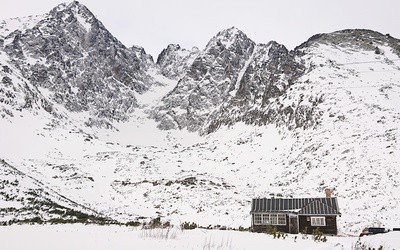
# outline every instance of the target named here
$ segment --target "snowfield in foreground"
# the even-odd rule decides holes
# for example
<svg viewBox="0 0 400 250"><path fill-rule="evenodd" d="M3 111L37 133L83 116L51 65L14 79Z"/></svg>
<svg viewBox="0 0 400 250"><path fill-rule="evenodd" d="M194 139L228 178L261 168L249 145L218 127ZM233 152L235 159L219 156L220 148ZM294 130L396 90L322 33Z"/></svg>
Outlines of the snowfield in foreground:
<svg viewBox="0 0 400 250"><path fill-rule="evenodd" d="M232 231L210 230L199 229L182 231L176 228L168 229L155 229L147 230L131 227L83 225L51 225L39 226L25 225L21 226L15 225L7 227L0 227L0 241L3 249L13 250L26 249L58 250L69 249L94 249L98 250L107 249L116 249L120 250L131 249L259 249L268 247L269 249L363 249L354 247L355 245L378 249L381 245L385 249L400 249L400 232L391 232L384 234L359 238L355 237L328 237L327 243L314 242L311 236L304 240L301 235L290 235L284 239L275 239L267 234Z"/></svg>

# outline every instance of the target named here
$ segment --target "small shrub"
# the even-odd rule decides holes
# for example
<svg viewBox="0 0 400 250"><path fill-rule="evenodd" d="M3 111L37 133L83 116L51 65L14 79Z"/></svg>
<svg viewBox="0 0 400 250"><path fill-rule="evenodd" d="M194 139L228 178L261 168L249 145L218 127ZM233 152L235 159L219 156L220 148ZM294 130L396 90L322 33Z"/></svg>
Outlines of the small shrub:
<svg viewBox="0 0 400 250"><path fill-rule="evenodd" d="M275 238L273 239L278 238L278 239L282 237L282 239L285 239L287 236L287 234L285 234L282 232L278 231L277 227L272 225L268 225L267 228L266 233L273 236Z"/></svg>
<svg viewBox="0 0 400 250"><path fill-rule="evenodd" d="M126 226L130 226L137 227L141 225L141 223L137 221L130 221L125 223Z"/></svg>
<svg viewBox="0 0 400 250"><path fill-rule="evenodd" d="M25 224L42 224L45 222L39 217L32 217L34 218L22 219L24 220L19 220L18 223Z"/></svg>
<svg viewBox="0 0 400 250"><path fill-rule="evenodd" d="M149 224L149 227L152 228L160 228L162 227L161 218L159 217L152 219Z"/></svg>
<svg viewBox="0 0 400 250"><path fill-rule="evenodd" d="M51 214L55 214L62 215L66 212L65 211L57 209L52 209L54 210L49 210L50 215Z"/></svg>
<svg viewBox="0 0 400 250"><path fill-rule="evenodd" d="M317 228L313 230L312 234L313 236L313 240L317 242L321 241L322 242L326 242L327 240L326 236L323 236L323 234L320 230L318 226Z"/></svg>
<svg viewBox="0 0 400 250"><path fill-rule="evenodd" d="M308 234L308 227L307 226L301 231L302 237L302 239L308 239L307 232Z"/></svg>
<svg viewBox="0 0 400 250"><path fill-rule="evenodd" d="M162 227L165 228L171 227L171 225L170 221L167 221L163 223Z"/></svg>
<svg viewBox="0 0 400 250"><path fill-rule="evenodd" d="M366 243L362 243L360 238L359 238L352 249L357 250L383 250L384 248L381 244L379 247L375 248L376 247L371 247L370 245L366 245Z"/></svg>
<svg viewBox="0 0 400 250"><path fill-rule="evenodd" d="M277 229L277 227L272 225L268 225L266 231L267 234L272 235L276 235Z"/></svg>
<svg viewBox="0 0 400 250"><path fill-rule="evenodd" d="M197 228L198 226L196 223L192 222L193 223L185 222L181 224L181 229L184 230L191 230Z"/></svg>

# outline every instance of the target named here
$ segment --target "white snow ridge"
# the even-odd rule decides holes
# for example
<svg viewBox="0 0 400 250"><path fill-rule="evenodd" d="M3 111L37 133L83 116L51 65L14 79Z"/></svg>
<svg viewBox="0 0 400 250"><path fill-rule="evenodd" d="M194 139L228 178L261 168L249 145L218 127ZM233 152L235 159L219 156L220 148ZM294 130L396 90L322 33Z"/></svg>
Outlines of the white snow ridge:
<svg viewBox="0 0 400 250"><path fill-rule="evenodd" d="M292 51L273 41L258 45L235 27L221 31L202 49L185 50L178 45L170 45L162 51L156 62L140 47L127 47L117 40L85 6L74 1L58 6L45 15L0 21L0 225L0 242L7 249L25 249L29 247L47 249L129 249L137 246L141 249L256 249L267 244L284 249L366 249L370 248L400 249L397 232L358 238L360 231L366 227L400 228L400 151L399 147L400 129L400 40L369 30L347 30L315 35ZM249 233L251 202L253 198L274 197L324 197L327 186L338 199L341 215L338 219L338 236L327 236L327 242L315 242L311 236L290 234L276 240L272 235ZM196 223L201 229L181 230L180 225L185 222ZM151 228L159 220L166 228ZM19 240L21 234L29 240Z"/></svg>

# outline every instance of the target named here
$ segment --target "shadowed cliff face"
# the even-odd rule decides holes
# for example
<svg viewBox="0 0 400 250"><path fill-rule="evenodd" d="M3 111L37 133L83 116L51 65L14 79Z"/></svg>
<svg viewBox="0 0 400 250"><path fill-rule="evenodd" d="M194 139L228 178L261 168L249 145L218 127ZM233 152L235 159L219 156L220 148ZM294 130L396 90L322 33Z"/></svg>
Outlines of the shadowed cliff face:
<svg viewBox="0 0 400 250"><path fill-rule="evenodd" d="M300 76L304 73L305 67L301 64L295 61L294 53L289 53L285 47L275 42L271 42L265 45L261 44L256 47L251 59L246 66L242 70L243 74L238 83L237 91L228 103L212 113L206 128L203 132L208 133L212 132L222 125L231 125L240 121L248 124L263 125L273 123L287 123L288 126L302 127L312 125L298 119L298 113L309 112L308 110L300 111L298 108L295 112L294 107L281 105L279 100L286 92L289 87L295 83Z"/></svg>

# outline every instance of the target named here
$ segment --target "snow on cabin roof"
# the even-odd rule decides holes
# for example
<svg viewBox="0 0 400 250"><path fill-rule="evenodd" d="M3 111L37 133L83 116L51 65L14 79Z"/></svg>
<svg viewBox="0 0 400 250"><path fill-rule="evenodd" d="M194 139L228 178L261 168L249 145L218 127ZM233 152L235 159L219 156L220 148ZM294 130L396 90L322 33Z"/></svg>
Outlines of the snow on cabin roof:
<svg viewBox="0 0 400 250"><path fill-rule="evenodd" d="M252 204L251 213L258 213L262 212L275 213L283 212L290 213L288 212L304 215L340 215L338 204L336 196L331 198L267 198L257 198L252 200Z"/></svg>

